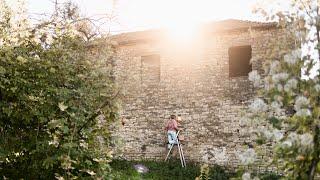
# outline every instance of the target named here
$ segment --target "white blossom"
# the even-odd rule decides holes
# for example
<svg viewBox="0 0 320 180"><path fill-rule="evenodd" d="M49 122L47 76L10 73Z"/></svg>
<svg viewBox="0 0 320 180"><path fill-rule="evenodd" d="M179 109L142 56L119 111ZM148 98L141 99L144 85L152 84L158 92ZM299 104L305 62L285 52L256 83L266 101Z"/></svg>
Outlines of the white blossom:
<svg viewBox="0 0 320 180"><path fill-rule="evenodd" d="M267 140L271 140L273 136L273 133L272 132L268 130L264 130L263 133L263 134Z"/></svg>
<svg viewBox="0 0 320 180"><path fill-rule="evenodd" d="M37 54L33 57L37 60L40 60L39 54L38 56Z"/></svg>
<svg viewBox="0 0 320 180"><path fill-rule="evenodd" d="M290 132L285 140L286 141L284 141L279 144L281 146L279 147L286 148L290 148L298 143L296 142L299 142L299 136L298 134L294 132Z"/></svg>
<svg viewBox="0 0 320 180"><path fill-rule="evenodd" d="M254 87L258 87L259 86L261 82L261 78L257 70L253 70L255 71L251 71L249 74L249 75L248 79L252 82L253 82Z"/></svg>
<svg viewBox="0 0 320 180"><path fill-rule="evenodd" d="M271 103L271 107L274 109L278 109L281 108L281 104L276 101L274 101Z"/></svg>
<svg viewBox="0 0 320 180"><path fill-rule="evenodd" d="M242 164L244 165L248 165L254 163L254 162L256 158L256 153L254 149L252 148L247 149L245 152L239 154L239 158Z"/></svg>
<svg viewBox="0 0 320 180"><path fill-rule="evenodd" d="M273 136L276 141L278 141L282 139L283 138L283 134L280 130L276 129L274 130L273 131Z"/></svg>
<svg viewBox="0 0 320 180"><path fill-rule="evenodd" d="M297 61L301 59L301 55L302 53L301 49L297 49L293 51L291 51L288 55L287 53L284 57L284 61L290 65L292 65L296 64Z"/></svg>
<svg viewBox="0 0 320 180"><path fill-rule="evenodd" d="M307 149L311 149L313 146L313 137L310 133L306 133L301 135L300 136L300 142L302 147Z"/></svg>
<svg viewBox="0 0 320 180"><path fill-rule="evenodd" d="M280 67L280 62L276 60L277 61L272 61L270 65L270 67L269 74L274 74L278 72Z"/></svg>
<svg viewBox="0 0 320 180"><path fill-rule="evenodd" d="M242 175L242 180L251 180L251 176L250 173L247 172Z"/></svg>
<svg viewBox="0 0 320 180"><path fill-rule="evenodd" d="M281 84L278 84L277 86L277 90L280 92L282 92L284 88Z"/></svg>
<svg viewBox="0 0 320 180"><path fill-rule="evenodd" d="M256 113L261 112L265 112L267 110L267 106L265 102L261 99L260 98L256 98L252 104L251 103L249 107L252 112Z"/></svg>
<svg viewBox="0 0 320 180"><path fill-rule="evenodd" d="M283 72L281 73L273 74L272 77L272 81L275 83L279 83L279 82L287 80L289 76L288 73Z"/></svg>
<svg viewBox="0 0 320 180"><path fill-rule="evenodd" d="M294 108L297 112L298 111L302 108L307 107L309 105L309 101L306 97L302 96L300 96L296 98Z"/></svg>
<svg viewBox="0 0 320 180"><path fill-rule="evenodd" d="M64 111L69 107L65 105L64 106L64 102L60 102L59 104L58 102L58 106L61 111Z"/></svg>
<svg viewBox="0 0 320 180"><path fill-rule="evenodd" d="M86 171L89 175L93 176L97 174L93 171L89 170Z"/></svg>
<svg viewBox="0 0 320 180"><path fill-rule="evenodd" d="M85 148L83 149L88 149L88 143L83 140L81 140L80 143L80 147Z"/></svg>
<svg viewBox="0 0 320 180"><path fill-rule="evenodd" d="M45 40L45 43L48 44L52 44L53 40L53 37L50 35L48 35Z"/></svg>
<svg viewBox="0 0 320 180"><path fill-rule="evenodd" d="M271 106L271 108L276 114L280 114L282 110L281 109L282 104L278 103L280 102L274 101L273 101L270 106Z"/></svg>
<svg viewBox="0 0 320 180"><path fill-rule="evenodd" d="M297 116L302 117L307 117L312 115L311 111L308 109L304 109L306 108L302 109L299 109L296 113Z"/></svg>
<svg viewBox="0 0 320 180"><path fill-rule="evenodd" d="M59 143L59 138L58 137L54 135L53 138L53 140L49 141L49 145L54 145L52 146L58 147Z"/></svg>
<svg viewBox="0 0 320 180"><path fill-rule="evenodd" d="M282 147L285 148L289 148L293 146L291 145L293 145L291 141L287 140L285 142L284 140L281 144Z"/></svg>
<svg viewBox="0 0 320 180"><path fill-rule="evenodd" d="M302 153L312 148L314 144L313 143L313 138L312 134L308 133L300 134L294 133L296 132L291 132L288 136L286 140L281 144L283 148L284 147L289 147L296 146L300 147L300 150Z"/></svg>
<svg viewBox="0 0 320 180"><path fill-rule="evenodd" d="M263 129L265 130L262 130L262 132L264 136L267 140L273 140L278 141L282 139L284 137L282 132L280 130L276 129L275 129L271 131L267 129Z"/></svg>
<svg viewBox="0 0 320 180"><path fill-rule="evenodd" d="M293 51L292 51L291 55L292 54L294 58L299 59L301 59L302 55L302 52L300 48L297 49Z"/></svg>
<svg viewBox="0 0 320 180"><path fill-rule="evenodd" d="M296 63L296 59L292 58L291 54L286 54L284 57L284 61L289 64L292 65L290 64L295 64Z"/></svg>
<svg viewBox="0 0 320 180"><path fill-rule="evenodd" d="M101 136L97 136L96 139L97 137L97 141L98 141L100 146L103 146L105 143L105 139Z"/></svg>
<svg viewBox="0 0 320 180"><path fill-rule="evenodd" d="M287 138L287 141L289 141L293 144L297 143L298 140L299 142L299 135L295 132L290 132Z"/></svg>
<svg viewBox="0 0 320 180"><path fill-rule="evenodd" d="M298 81L295 79L292 79L288 80L284 87L284 89L287 93L288 92L292 90L297 88Z"/></svg>

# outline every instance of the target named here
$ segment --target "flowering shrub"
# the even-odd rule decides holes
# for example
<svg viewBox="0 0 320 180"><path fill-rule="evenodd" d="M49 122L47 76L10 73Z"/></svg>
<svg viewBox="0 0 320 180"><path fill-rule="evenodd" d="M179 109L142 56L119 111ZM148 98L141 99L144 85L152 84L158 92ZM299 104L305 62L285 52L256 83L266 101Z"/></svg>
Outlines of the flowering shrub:
<svg viewBox="0 0 320 180"><path fill-rule="evenodd" d="M276 11L272 17L279 22L279 26L285 30L287 40L272 44L273 51L266 58L263 75L259 75L257 71L254 71L249 74L249 79L257 89L258 97L249 106L250 112L247 116L251 119L251 124L256 127L255 133L260 144L268 143L273 145L274 151L274 155L272 163L281 169L287 179L313 179L319 171L320 151L319 139L320 133L320 111L319 84L320 82L319 67L315 65L319 63L320 51L319 47L320 33L320 6L319 1L313 0L303 1L297 1L293 0L291 11L285 13ZM256 153L253 149L249 149L245 154L239 157L244 164L251 164L255 162L251 155ZM249 172L242 175L242 179L252 179ZM265 10L260 10L266 14Z"/></svg>
<svg viewBox="0 0 320 180"><path fill-rule="evenodd" d="M59 7L55 15L51 19L32 26L23 15L23 9L17 13L12 10L5 4L4 0L0 0L0 177L14 179L56 179L90 178L107 178L110 173L108 163L110 159L110 151L108 147L108 132L106 127L108 123L116 118L116 105L114 87L107 57L109 53L107 43L99 44L99 40L88 40L78 31L79 19L74 8L70 4L65 7Z"/></svg>

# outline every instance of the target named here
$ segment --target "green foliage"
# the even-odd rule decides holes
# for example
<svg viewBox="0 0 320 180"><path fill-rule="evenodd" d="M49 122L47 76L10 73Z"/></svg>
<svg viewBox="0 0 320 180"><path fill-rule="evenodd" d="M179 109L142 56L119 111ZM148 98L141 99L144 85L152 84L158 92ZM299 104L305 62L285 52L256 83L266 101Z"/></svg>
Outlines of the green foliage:
<svg viewBox="0 0 320 180"><path fill-rule="evenodd" d="M279 180L283 177L279 175L271 172L272 173L268 172L270 173L264 173L259 175L259 179L262 180Z"/></svg>
<svg viewBox="0 0 320 180"><path fill-rule="evenodd" d="M108 148L108 139L109 133L106 127L109 122L114 121L117 115L117 109L115 95L115 89L113 84L111 71L107 58L110 54L106 45L97 40L86 41L77 31L76 26L70 23L75 17L65 18L64 14L58 14L59 21L50 21L33 27L28 25L14 29L12 23L14 16L4 12L11 12L7 6L1 6L5 10L0 12L0 24L2 28L0 34L0 82L0 177L7 177L13 179L50 179L62 177L68 178L85 177L108 177L110 173L109 162L110 152ZM64 9L67 14L73 8L69 6ZM26 22L23 18L18 22ZM0 4L5 3L0 0Z"/></svg>
<svg viewBox="0 0 320 180"><path fill-rule="evenodd" d="M169 162L143 161L133 161L117 160L113 160L110 164L113 170L116 179L124 179L122 180L131 179L157 179L161 180L168 179L182 179L186 180L188 179L193 180L201 175L200 168L199 164L188 163L186 168L182 168L179 160L170 160ZM219 166L215 166L211 167L207 166L208 172L208 179L217 180L221 180L228 179L234 174L230 173L227 173L223 168ZM136 164L142 164L149 168L149 172L144 174L139 174L132 166Z"/></svg>

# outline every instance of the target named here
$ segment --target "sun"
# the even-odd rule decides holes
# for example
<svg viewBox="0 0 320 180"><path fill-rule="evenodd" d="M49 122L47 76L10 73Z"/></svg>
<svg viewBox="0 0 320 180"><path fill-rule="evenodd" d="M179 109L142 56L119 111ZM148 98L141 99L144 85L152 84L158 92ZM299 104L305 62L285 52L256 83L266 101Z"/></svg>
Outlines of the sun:
<svg viewBox="0 0 320 180"><path fill-rule="evenodd" d="M198 24L191 24L178 22L176 23L171 25L166 28L167 33L169 38L174 41L182 43L186 43L191 41L194 40L197 34L198 26L199 28Z"/></svg>
<svg viewBox="0 0 320 180"><path fill-rule="evenodd" d="M167 31L170 36L174 39L178 41L188 41L194 38L200 25L202 21L200 17L195 14L196 10L195 8L197 5L196 1L171 1L170 3L170 7L166 7L167 12L161 13L163 18L160 18L161 23Z"/></svg>

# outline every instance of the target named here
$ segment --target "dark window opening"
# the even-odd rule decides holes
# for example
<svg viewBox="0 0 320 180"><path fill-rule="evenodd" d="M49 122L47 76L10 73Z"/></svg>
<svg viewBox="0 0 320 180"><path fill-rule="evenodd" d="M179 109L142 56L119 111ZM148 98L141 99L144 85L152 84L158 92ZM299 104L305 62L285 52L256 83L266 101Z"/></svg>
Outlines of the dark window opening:
<svg viewBox="0 0 320 180"><path fill-rule="evenodd" d="M250 60L252 56L252 50L251 46L237 46L229 48L228 55L229 53L229 77L248 76L248 73L252 71L252 65L250 64Z"/></svg>
<svg viewBox="0 0 320 180"><path fill-rule="evenodd" d="M142 73L142 78L141 78L143 83L151 84L155 82L159 82L160 80L160 55L154 54L152 55L142 56L141 59L141 66L142 70L141 75Z"/></svg>

